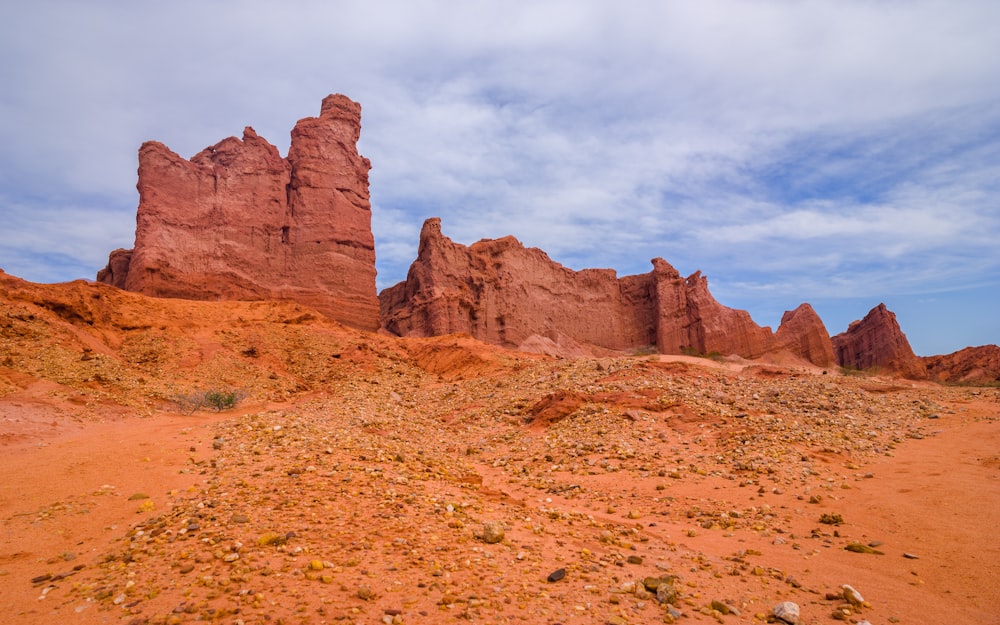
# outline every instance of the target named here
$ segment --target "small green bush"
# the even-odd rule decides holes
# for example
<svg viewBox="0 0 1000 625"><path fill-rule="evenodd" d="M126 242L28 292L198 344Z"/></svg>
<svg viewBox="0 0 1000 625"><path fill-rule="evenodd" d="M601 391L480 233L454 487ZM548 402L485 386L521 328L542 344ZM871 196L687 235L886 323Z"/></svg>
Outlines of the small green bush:
<svg viewBox="0 0 1000 625"><path fill-rule="evenodd" d="M204 398L207 405L213 408L218 412L235 407L241 398L239 393L233 390L227 391L221 391L215 390L206 392Z"/></svg>
<svg viewBox="0 0 1000 625"><path fill-rule="evenodd" d="M182 411L189 415L204 407L211 408L218 412L235 407L246 395L245 391L238 389L230 390L213 390L173 396L172 400Z"/></svg>

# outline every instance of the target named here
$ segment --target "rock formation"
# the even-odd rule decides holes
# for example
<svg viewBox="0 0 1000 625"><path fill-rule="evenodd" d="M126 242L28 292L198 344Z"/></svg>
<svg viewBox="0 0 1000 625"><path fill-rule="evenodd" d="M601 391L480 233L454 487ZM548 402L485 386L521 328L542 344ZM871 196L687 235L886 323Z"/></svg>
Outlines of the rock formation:
<svg viewBox="0 0 1000 625"><path fill-rule="evenodd" d="M837 362L842 366L861 370L876 369L899 374L909 378L920 379L927 377L927 371L922 361L914 354L893 313L880 303L861 320L852 322L845 332L832 337L832 343Z"/></svg>
<svg viewBox="0 0 1000 625"><path fill-rule="evenodd" d="M356 143L360 135L360 105L339 94L324 98L319 117L302 118L292 130L288 158L281 158L276 148L247 127L241 140L232 136L186 160L156 141L144 143L139 150L139 202L134 250L114 250L97 280L151 296L206 300L291 300L309 305L340 322L371 331L379 328L375 278L375 259L368 186L369 161L357 153Z"/></svg>
<svg viewBox="0 0 1000 625"><path fill-rule="evenodd" d="M968 384L995 384L1000 382L1000 347L991 344L975 347L968 347L950 354L933 356L921 358L931 378L938 381Z"/></svg>
<svg viewBox="0 0 1000 625"><path fill-rule="evenodd" d="M439 218L427 219L421 231L418 254L405 281L383 291L379 297L383 329L400 336L429 336L463 332L486 342L556 354L565 345L571 355L580 355L581 349L618 351L654 348L663 353L717 353L753 358L784 349L824 367L833 361L828 334L813 310L807 304L787 315L777 335L755 324L747 312L724 307L709 294L707 279L698 272L685 279L663 259L654 259L652 272L619 278L612 269L571 270L555 262L539 249L525 247L513 237L480 241L469 246L454 243L442 234Z"/></svg>
<svg viewBox="0 0 1000 625"><path fill-rule="evenodd" d="M827 330L820 317L808 303L804 303L792 311L786 311L783 315L775 337L779 348L801 356L807 360L820 366L830 366L836 364L832 343Z"/></svg>

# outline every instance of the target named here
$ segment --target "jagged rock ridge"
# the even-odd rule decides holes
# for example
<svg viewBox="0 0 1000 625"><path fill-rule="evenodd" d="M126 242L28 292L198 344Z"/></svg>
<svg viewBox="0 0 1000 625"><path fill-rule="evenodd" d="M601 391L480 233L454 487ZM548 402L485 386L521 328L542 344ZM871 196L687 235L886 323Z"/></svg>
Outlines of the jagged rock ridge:
<svg viewBox="0 0 1000 625"><path fill-rule="evenodd" d="M98 273L97 280L151 296L206 300L291 300L307 304L335 319L361 329L374 330L379 327L375 279L375 255L368 187L369 162L355 148L360 135L360 106L343 95L331 95L323 100L320 116L301 119L292 130L288 158L281 158L276 148L247 126L241 139L230 137L186 160L156 141L144 143L139 150L138 190L140 195L134 249L112 251L107 267Z"/></svg>
<svg viewBox="0 0 1000 625"><path fill-rule="evenodd" d="M1000 382L1000 346L991 344L974 347L968 347L950 354L925 357L920 359L924 364L930 377L937 381L967 384L981 384L994 385Z"/></svg>
<svg viewBox="0 0 1000 625"><path fill-rule="evenodd" d="M384 290L379 296L383 329L400 336L431 336L460 332L490 343L512 347L569 346L571 353L582 347L619 351L653 347L664 354L685 352L735 354L752 359L784 349L823 367L833 364L833 353L825 327L808 303L786 314L777 334L755 324L747 312L724 307L709 294L707 279L698 272L684 279L665 259L654 259L652 272L619 278L612 269L571 270L551 260L541 249L526 248L513 237L480 241L470 246L458 245L442 234L440 220L432 217L423 224L417 260L411 265L406 281Z"/></svg>
<svg viewBox="0 0 1000 625"><path fill-rule="evenodd" d="M831 338L837 361L841 366L862 370L879 369L900 374L905 377L920 379L928 377L925 365L914 353L893 312L889 311L883 302L870 311L862 320L852 322L845 332Z"/></svg>

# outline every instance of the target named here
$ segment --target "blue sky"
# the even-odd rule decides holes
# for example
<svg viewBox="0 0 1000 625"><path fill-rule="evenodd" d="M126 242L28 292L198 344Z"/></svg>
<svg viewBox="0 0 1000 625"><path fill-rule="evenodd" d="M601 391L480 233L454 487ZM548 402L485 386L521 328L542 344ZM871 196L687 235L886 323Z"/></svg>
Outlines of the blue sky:
<svg viewBox="0 0 1000 625"><path fill-rule="evenodd" d="M928 355L1000 341L1000 39L1000 3L990 0L836 0L562 1L178 2L38 1L0 6L0 268L26 279L45 283L93 277L112 249L133 245L137 148L144 140L160 140L186 158L249 125L285 153L295 120L316 114L326 93L342 92L363 105L361 152L372 160L371 189L379 289L404 279L424 218L441 216L445 234L462 243L512 234L571 268L610 267L625 275L650 271L649 259L662 256L685 275L701 269L722 304L748 310L759 324L776 327L782 313L808 300L834 335L882 301L895 313L917 354Z"/></svg>

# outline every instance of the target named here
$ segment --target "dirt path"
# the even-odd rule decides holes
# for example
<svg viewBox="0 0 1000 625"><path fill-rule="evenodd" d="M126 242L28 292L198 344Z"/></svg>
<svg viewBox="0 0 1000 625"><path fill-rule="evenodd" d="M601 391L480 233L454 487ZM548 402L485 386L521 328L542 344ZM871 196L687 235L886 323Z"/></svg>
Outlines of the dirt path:
<svg viewBox="0 0 1000 625"><path fill-rule="evenodd" d="M168 491L188 488L201 479L195 463L205 458L211 448L212 425L226 415L202 414L191 416L161 413L149 418L134 418L105 423L92 423L82 428L67 428L62 434L6 445L0 456L0 544L0 605L4 606L5 623L40 623L49 619L43 593L46 586L34 586L29 581L40 576L72 573L75 567L93 565L136 520L136 512L143 504L156 506ZM131 499L141 494L148 495L148 499Z"/></svg>

